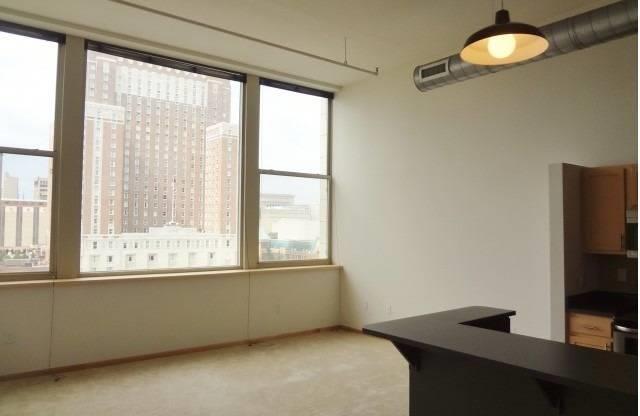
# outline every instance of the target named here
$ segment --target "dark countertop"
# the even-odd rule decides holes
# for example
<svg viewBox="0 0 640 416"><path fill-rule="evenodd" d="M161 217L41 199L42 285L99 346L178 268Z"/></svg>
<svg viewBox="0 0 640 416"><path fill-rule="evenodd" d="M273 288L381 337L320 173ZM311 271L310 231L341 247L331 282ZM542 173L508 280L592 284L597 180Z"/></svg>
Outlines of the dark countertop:
<svg viewBox="0 0 640 416"><path fill-rule="evenodd" d="M578 312L615 318L620 315L632 313L637 313L638 309L637 294L630 294L599 291L592 291L586 293L567 297L566 305L568 310Z"/></svg>
<svg viewBox="0 0 640 416"><path fill-rule="evenodd" d="M491 330L472 326L474 321L495 317L516 315L514 311L479 306L475 306L368 325L363 328L364 333L388 339L395 343L424 350L437 349L487 360L526 372L539 379L558 384L579 388L602 389L638 397L637 377L638 363L637 357L585 348L548 340Z"/></svg>

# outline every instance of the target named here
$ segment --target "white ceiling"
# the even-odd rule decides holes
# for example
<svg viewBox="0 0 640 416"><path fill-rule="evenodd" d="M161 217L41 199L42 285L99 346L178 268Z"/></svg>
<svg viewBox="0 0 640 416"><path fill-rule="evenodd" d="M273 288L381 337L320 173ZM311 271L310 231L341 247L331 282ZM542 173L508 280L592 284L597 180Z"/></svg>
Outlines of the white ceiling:
<svg viewBox="0 0 640 416"><path fill-rule="evenodd" d="M344 37L348 38L348 64L371 69L378 67L383 72L405 63L425 63L457 52L470 33L491 23L497 2L491 0L213 0L128 0L148 7L340 61L344 59ZM95 38L131 45L131 37L155 42L158 49L165 45L177 48L176 52L200 52L199 59L217 63L222 66L251 71L260 75L271 72L277 77L291 76L330 88L343 86L372 76L357 71L288 52L105 0L0 0L0 18L34 24L35 15L47 18L39 25L60 30L66 21L72 29L69 33L84 34L96 28ZM599 0L506 0L505 5L510 11L513 20L540 25L613 1Z"/></svg>

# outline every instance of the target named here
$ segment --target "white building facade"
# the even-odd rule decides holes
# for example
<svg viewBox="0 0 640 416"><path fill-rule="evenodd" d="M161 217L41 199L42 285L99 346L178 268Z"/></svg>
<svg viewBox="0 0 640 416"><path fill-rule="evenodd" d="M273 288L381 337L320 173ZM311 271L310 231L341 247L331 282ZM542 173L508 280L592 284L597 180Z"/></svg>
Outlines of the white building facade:
<svg viewBox="0 0 640 416"><path fill-rule="evenodd" d="M161 227L150 227L148 233L99 234L82 235L81 269L88 272L135 270L201 268L237 266L238 250L237 235L229 234L200 233L194 228L188 228L175 225L169 225Z"/></svg>

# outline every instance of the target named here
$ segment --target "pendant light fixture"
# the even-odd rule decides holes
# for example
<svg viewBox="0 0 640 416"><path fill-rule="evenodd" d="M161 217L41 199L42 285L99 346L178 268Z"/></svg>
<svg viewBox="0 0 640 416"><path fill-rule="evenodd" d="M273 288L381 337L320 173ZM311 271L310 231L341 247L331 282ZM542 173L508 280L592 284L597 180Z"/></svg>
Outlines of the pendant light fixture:
<svg viewBox="0 0 640 416"><path fill-rule="evenodd" d="M461 58L467 62L478 65L505 65L530 59L543 53L547 50L549 44L543 33L534 26L522 23L511 22L508 10L502 5L501 9L496 12L495 19L495 24L477 31L468 38L460 54Z"/></svg>

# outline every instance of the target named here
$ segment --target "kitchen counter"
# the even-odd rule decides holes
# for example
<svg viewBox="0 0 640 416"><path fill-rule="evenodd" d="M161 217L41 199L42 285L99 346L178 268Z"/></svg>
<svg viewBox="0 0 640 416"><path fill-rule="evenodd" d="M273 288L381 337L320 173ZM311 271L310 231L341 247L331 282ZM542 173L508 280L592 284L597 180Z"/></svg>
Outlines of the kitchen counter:
<svg viewBox="0 0 640 416"><path fill-rule="evenodd" d="M571 311L614 318L620 315L632 313L637 313L638 309L637 294L631 294L597 291L594 291L567 297L566 308Z"/></svg>
<svg viewBox="0 0 640 416"><path fill-rule="evenodd" d="M510 333L510 317L516 315L514 311L484 307L469 307L431 314L367 325L362 329L365 333L390 340L410 364L410 414L457 415L552 415L561 413L567 415L627 415L637 413L637 357L582 348L557 342Z"/></svg>

